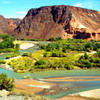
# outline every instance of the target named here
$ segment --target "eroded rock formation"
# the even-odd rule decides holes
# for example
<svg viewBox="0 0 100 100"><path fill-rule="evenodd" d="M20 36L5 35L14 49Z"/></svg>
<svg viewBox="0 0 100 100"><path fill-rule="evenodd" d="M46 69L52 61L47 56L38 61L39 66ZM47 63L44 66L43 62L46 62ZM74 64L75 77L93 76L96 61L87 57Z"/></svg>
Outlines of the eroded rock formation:
<svg viewBox="0 0 100 100"><path fill-rule="evenodd" d="M16 19L16 21L13 19L4 18L3 16L0 16L0 34L11 34L11 33L17 26L20 22L20 19Z"/></svg>
<svg viewBox="0 0 100 100"><path fill-rule="evenodd" d="M14 31L14 33L13 35L19 38L31 39L35 38L42 39L47 39L51 37L59 37L59 36L65 39L69 38L86 39L93 39L100 40L100 12L98 11L90 10L82 8L69 6L59 5L61 6L50 6L33 9L30 9L26 16L25 17Z"/></svg>

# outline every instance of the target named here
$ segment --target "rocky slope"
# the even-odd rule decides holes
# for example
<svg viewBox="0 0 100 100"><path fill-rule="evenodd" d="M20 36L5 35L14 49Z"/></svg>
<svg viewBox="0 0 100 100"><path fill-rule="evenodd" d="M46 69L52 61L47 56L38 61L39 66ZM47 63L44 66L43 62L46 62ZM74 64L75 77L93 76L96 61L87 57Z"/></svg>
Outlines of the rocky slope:
<svg viewBox="0 0 100 100"><path fill-rule="evenodd" d="M77 7L67 6L61 5L59 6L50 6L33 9L30 9L26 16L25 17L14 31L14 33L13 35L19 38L31 39L35 38L42 39L47 39L51 37L59 37L59 36L65 39L70 38L87 39L95 39L100 40L100 12L98 11L90 10Z"/></svg>
<svg viewBox="0 0 100 100"><path fill-rule="evenodd" d="M0 34L11 34L11 33L17 26L20 22L20 19L9 19L5 18L2 16L0 16Z"/></svg>

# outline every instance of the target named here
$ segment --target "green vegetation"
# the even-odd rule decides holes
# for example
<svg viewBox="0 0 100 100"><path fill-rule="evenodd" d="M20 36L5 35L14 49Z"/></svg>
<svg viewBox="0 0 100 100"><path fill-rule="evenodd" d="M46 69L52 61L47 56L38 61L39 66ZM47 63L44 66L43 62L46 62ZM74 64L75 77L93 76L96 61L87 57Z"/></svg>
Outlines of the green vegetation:
<svg viewBox="0 0 100 100"><path fill-rule="evenodd" d="M3 49L0 49L0 53L7 53L12 52L16 52L17 50L13 48L7 48Z"/></svg>
<svg viewBox="0 0 100 100"><path fill-rule="evenodd" d="M9 52L13 52L18 51L19 47L19 44L15 44L13 43L15 39L14 37L7 35L0 35L0 37L2 40L0 43L0 53L4 52L3 53Z"/></svg>
<svg viewBox="0 0 100 100"><path fill-rule="evenodd" d="M4 60L0 60L0 64L5 64L6 62Z"/></svg>
<svg viewBox="0 0 100 100"><path fill-rule="evenodd" d="M8 91L12 91L14 87L14 79L10 78L5 74L0 74L0 90L6 89Z"/></svg>
<svg viewBox="0 0 100 100"><path fill-rule="evenodd" d="M67 55L63 52L59 50L60 51L54 50L50 52L45 52L44 55L44 57L66 57Z"/></svg>
<svg viewBox="0 0 100 100"><path fill-rule="evenodd" d="M33 53L32 54L32 58L36 60L37 61L43 58L44 52L46 51L42 50L39 50Z"/></svg>
<svg viewBox="0 0 100 100"><path fill-rule="evenodd" d="M10 66L17 72L24 72L32 70L31 69L34 65L34 60L28 57L19 57L21 58L11 60L9 63Z"/></svg>
<svg viewBox="0 0 100 100"><path fill-rule="evenodd" d="M25 56L30 57L32 55L28 52L24 52L22 56Z"/></svg>
<svg viewBox="0 0 100 100"><path fill-rule="evenodd" d="M58 41L63 39L60 37L56 37L58 38L50 37L52 38L48 39L48 41Z"/></svg>
<svg viewBox="0 0 100 100"><path fill-rule="evenodd" d="M89 55L86 53L80 57L77 63L77 67L78 66L82 68L90 68L94 67L98 68L96 67L100 68L100 52L95 53L97 54Z"/></svg>
<svg viewBox="0 0 100 100"><path fill-rule="evenodd" d="M71 63L67 63L65 60L61 59L62 60L58 59L54 60L55 59L51 60L53 59L50 59L46 60L40 60L36 62L34 67L36 68L34 69L43 69L41 70L46 69L73 69L73 65L72 67Z"/></svg>
<svg viewBox="0 0 100 100"><path fill-rule="evenodd" d="M0 39L1 38L4 40L0 42L0 49L10 48L14 48L14 43L13 45L14 38L8 35L0 35Z"/></svg>
<svg viewBox="0 0 100 100"><path fill-rule="evenodd" d="M32 71L32 72L36 71L52 69L58 69L56 70L63 69L68 69L83 68L87 68L100 67L100 51L99 53L100 46L100 42L92 40L93 41L79 40L73 39L63 40L59 38L57 40L52 42L48 44L39 44L39 46L41 49L31 54L27 52L24 53L21 58L15 59L10 61L9 63L12 68L17 72L21 72ZM96 54L92 53L91 52L91 51L95 51L97 52ZM87 53L84 53L85 52Z"/></svg>
<svg viewBox="0 0 100 100"><path fill-rule="evenodd" d="M19 56L19 51L18 53L14 53L10 55L9 55L5 58L7 59Z"/></svg>
<svg viewBox="0 0 100 100"><path fill-rule="evenodd" d="M87 41L79 39L80 40L74 39L67 39L69 40L64 40L56 41L47 45L40 45L41 50L42 49L45 49L47 51L58 50L62 50L62 52L66 52L66 50L77 51L87 51L85 52L94 51L100 49L100 42L98 41L92 41L94 40L90 41Z"/></svg>

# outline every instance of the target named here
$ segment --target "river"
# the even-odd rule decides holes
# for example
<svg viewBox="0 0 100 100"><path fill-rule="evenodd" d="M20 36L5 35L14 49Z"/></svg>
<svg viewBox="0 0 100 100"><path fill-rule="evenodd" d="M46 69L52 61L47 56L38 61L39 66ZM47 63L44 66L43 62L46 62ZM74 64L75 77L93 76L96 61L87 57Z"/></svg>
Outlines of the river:
<svg viewBox="0 0 100 100"><path fill-rule="evenodd" d="M0 73L4 73L6 74L10 77L17 79L22 79L26 76L29 76L33 78L34 79L39 80L44 79L44 82L46 78L61 77L78 77L78 76L82 77L86 76L88 80L88 77L92 76L93 77L95 76L96 77L100 76L100 69L95 69L81 70L83 69L79 70L54 70L48 71L36 72L32 73L28 72L24 73L18 73L4 69L0 68ZM54 99L57 98L62 97L69 94L80 92L89 90L93 89L97 89L99 88L100 90L100 80L96 81L98 80L88 81L79 81L69 82L71 81L67 82L68 81L60 82L61 81L56 82L56 79L53 83L59 84L57 85L59 86L54 89L57 89L57 93L52 95L44 95L46 94L42 92L42 93L39 94L46 96L47 97L49 97ZM68 90L64 91L63 91L59 88L69 88ZM49 80L48 82L50 82Z"/></svg>
<svg viewBox="0 0 100 100"><path fill-rule="evenodd" d="M86 76L88 78L90 76L100 76L100 69L94 69L82 70L84 69L76 70L52 70L39 72L29 73L31 72L22 73L18 73L11 71L1 68L0 69L0 74L3 73L7 74L10 77L17 79L22 79L26 76L29 76L33 78L34 79L40 80L41 79L56 77L73 77L82 76L80 77ZM100 88L100 80L94 80L92 81L79 81L69 82L65 81L67 82L63 81L65 82L57 81L59 82L54 81L54 83L58 84L58 86L63 86L62 88L70 87L69 89L65 91L58 90L57 89L58 93L51 95L45 95L48 97L53 98L57 98L73 93L84 91L94 89ZM34 46L34 47L29 48L25 50L20 50L20 53L22 56L23 52L29 52L31 53L37 50L39 50L39 47L38 46ZM10 55L8 54L2 54L4 55L0 55L0 59L5 59L7 55ZM41 92L40 94L42 94Z"/></svg>

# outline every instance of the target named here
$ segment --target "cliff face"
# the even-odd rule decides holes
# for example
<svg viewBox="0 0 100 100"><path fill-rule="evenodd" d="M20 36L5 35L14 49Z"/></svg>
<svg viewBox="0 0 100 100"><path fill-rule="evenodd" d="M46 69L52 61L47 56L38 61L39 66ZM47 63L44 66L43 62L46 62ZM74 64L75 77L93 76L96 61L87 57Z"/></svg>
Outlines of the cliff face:
<svg viewBox="0 0 100 100"><path fill-rule="evenodd" d="M17 27L18 23L17 21L17 24L13 19L9 19L2 17L4 16L0 16L0 34L11 34L12 31ZM15 19L18 20L20 19ZM20 23L20 20L19 22Z"/></svg>
<svg viewBox="0 0 100 100"><path fill-rule="evenodd" d="M13 35L19 38L31 39L35 38L42 39L47 39L51 37L59 37L59 36L65 39L70 38L88 39L100 39L100 12L92 10L85 9L77 7L67 6L62 5L60 6L51 6L43 7L35 9L33 9L29 10L29 11L25 17L14 31L14 33Z"/></svg>

